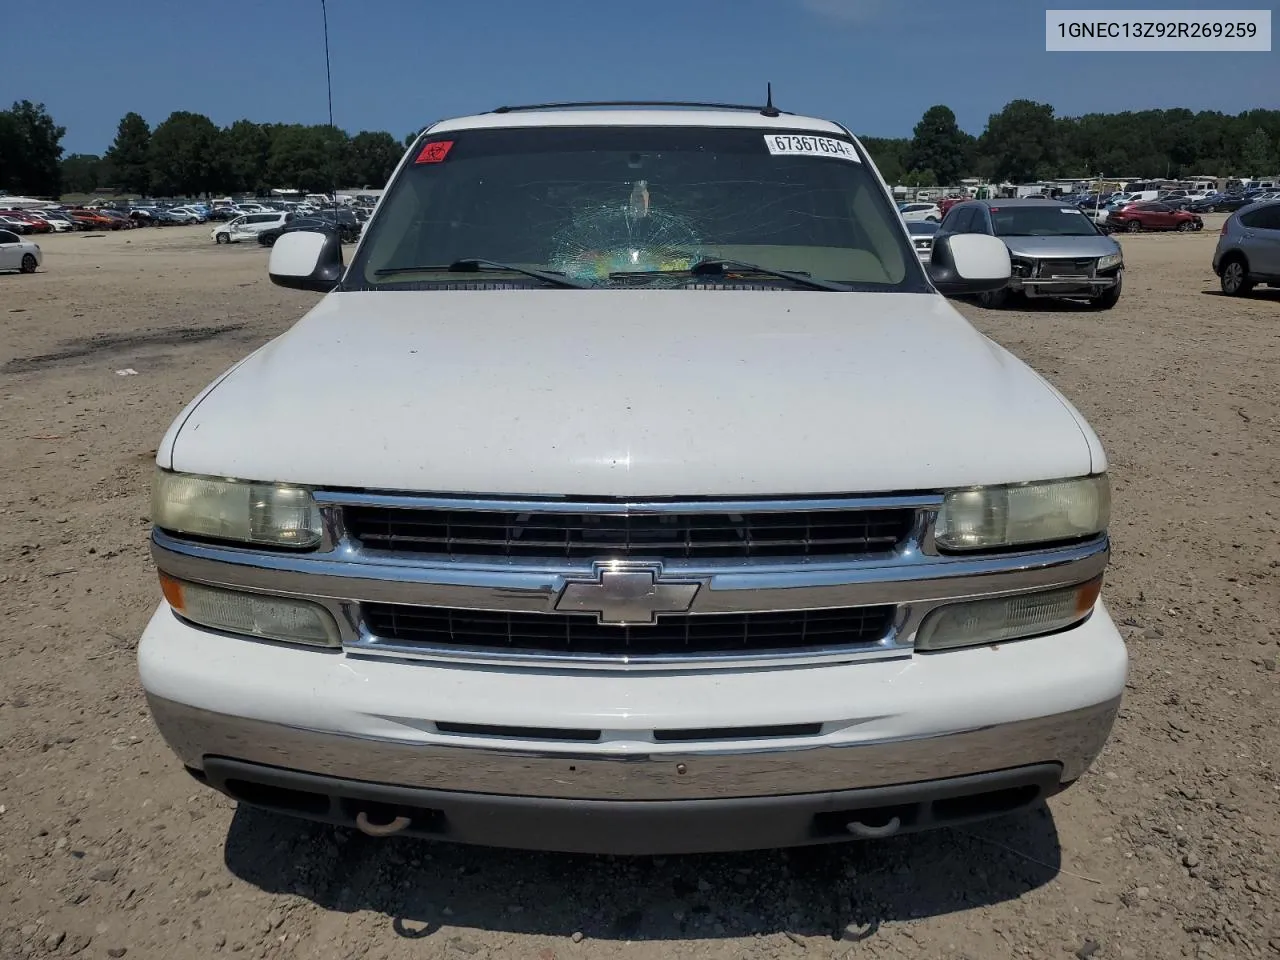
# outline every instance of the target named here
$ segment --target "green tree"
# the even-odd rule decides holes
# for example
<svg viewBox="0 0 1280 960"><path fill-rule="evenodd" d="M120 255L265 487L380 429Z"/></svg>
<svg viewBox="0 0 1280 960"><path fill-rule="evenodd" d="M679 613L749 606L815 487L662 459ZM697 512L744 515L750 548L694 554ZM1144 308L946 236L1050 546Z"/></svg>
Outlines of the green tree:
<svg viewBox="0 0 1280 960"><path fill-rule="evenodd" d="M227 178L225 186L229 191L259 193L269 187L268 165L272 139L271 133L265 126L246 120L238 120L222 133L221 142L224 161L223 165Z"/></svg>
<svg viewBox="0 0 1280 960"><path fill-rule="evenodd" d="M113 184L133 193L146 194L150 185L151 176L150 155L151 130L143 117L135 112L129 112L119 122L115 139L103 157L109 170L107 177Z"/></svg>
<svg viewBox="0 0 1280 960"><path fill-rule="evenodd" d="M62 190L71 193L94 193L102 183L103 161L99 156L88 154L70 154L61 161Z"/></svg>
<svg viewBox="0 0 1280 960"><path fill-rule="evenodd" d="M64 150L60 143L66 129L56 125L43 105L24 100L14 103L9 110L0 111L0 187L12 192L54 197L60 193L61 181L60 159Z"/></svg>
<svg viewBox="0 0 1280 960"><path fill-rule="evenodd" d="M411 132L406 135L403 141L403 144L406 149L412 145L417 139L420 133L416 132Z"/></svg>
<svg viewBox="0 0 1280 960"><path fill-rule="evenodd" d="M936 182L946 186L959 182L965 166L968 136L958 128L954 114L950 108L943 105L935 105L926 110L921 119L916 125L906 160L907 169L934 171Z"/></svg>
<svg viewBox="0 0 1280 960"><path fill-rule="evenodd" d="M209 192L223 185L226 179L222 161L220 130L206 116L185 111L176 111L160 124L152 135L150 145L150 162L154 188L160 194L198 195Z"/></svg>
<svg viewBox="0 0 1280 960"><path fill-rule="evenodd" d="M346 181L350 186L383 188L403 154L404 150L389 133L363 131L351 138L347 153Z"/></svg>
<svg viewBox="0 0 1280 960"><path fill-rule="evenodd" d="M336 186L341 174L345 171L348 142L346 133L334 127L322 126L285 125L274 128L268 162L268 173L273 187L300 189L304 191L327 192Z"/></svg>
<svg viewBox="0 0 1280 960"><path fill-rule="evenodd" d="M1020 99L1009 103L998 113L990 116L986 129L978 142L980 152L990 158L994 177L1024 182L1033 180L1039 166L1057 166L1057 131L1054 124L1054 111L1051 105Z"/></svg>
<svg viewBox="0 0 1280 960"><path fill-rule="evenodd" d="M1265 130L1258 126L1243 142L1241 152L1241 161L1244 174L1255 177L1269 175L1275 172L1273 168L1275 161L1271 139Z"/></svg>
<svg viewBox="0 0 1280 960"><path fill-rule="evenodd" d="M910 146L910 141L904 138L888 138L864 137L860 140L887 183L892 185L901 183L907 171L906 156Z"/></svg>
<svg viewBox="0 0 1280 960"><path fill-rule="evenodd" d="M927 168L922 170L918 170L914 169L906 174L904 183L906 186L923 188L937 186L939 181L934 171Z"/></svg>

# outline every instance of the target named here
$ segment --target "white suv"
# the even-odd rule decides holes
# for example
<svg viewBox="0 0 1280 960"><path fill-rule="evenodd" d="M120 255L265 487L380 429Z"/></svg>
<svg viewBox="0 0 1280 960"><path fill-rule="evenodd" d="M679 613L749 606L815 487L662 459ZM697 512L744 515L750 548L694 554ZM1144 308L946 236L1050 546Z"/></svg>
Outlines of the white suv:
<svg viewBox="0 0 1280 960"><path fill-rule="evenodd" d="M515 847L644 853L800 845L949 825L1031 806L1079 779L1107 739L1125 685L1127 652L1098 594L1109 553L1107 460L1096 435L1072 405L1028 367L973 328L942 295L1003 288L1011 266L1002 241L978 234L941 237L922 266L884 183L859 141L841 124L759 108L560 108L503 108L432 125L403 157L348 266L333 231L285 233L271 251L272 280L327 295L294 326L222 374L178 416L158 447L151 542L164 596L139 644L140 675L158 728L195 778L244 802L364 830Z"/></svg>
<svg viewBox="0 0 1280 960"><path fill-rule="evenodd" d="M215 226L210 235L219 245L250 239L256 239L259 234L269 229L283 225L292 219L292 214L281 212L247 214Z"/></svg>

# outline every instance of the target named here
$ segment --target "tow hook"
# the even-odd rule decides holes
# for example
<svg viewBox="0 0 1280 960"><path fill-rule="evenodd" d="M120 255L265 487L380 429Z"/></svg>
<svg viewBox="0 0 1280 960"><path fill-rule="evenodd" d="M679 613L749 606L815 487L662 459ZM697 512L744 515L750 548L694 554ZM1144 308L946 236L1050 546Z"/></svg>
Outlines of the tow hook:
<svg viewBox="0 0 1280 960"><path fill-rule="evenodd" d="M394 835L404 830L410 823L410 818L402 815L397 816L388 823L380 824L371 822L364 810L357 812L355 823L358 829L365 834L372 837L385 837Z"/></svg>
<svg viewBox="0 0 1280 960"><path fill-rule="evenodd" d="M876 826L857 821L850 821L846 823L846 829L856 836L866 839L877 839L889 837L897 833L901 826L900 817L894 816L882 825Z"/></svg>

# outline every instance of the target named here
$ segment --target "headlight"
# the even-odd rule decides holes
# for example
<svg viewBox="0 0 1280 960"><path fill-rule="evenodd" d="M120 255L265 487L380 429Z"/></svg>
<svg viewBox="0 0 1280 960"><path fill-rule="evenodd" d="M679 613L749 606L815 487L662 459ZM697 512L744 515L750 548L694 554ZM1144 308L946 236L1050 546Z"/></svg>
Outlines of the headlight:
<svg viewBox="0 0 1280 960"><path fill-rule="evenodd" d="M319 510L308 488L283 484L259 483L158 470L154 478L152 520L157 527L180 534L280 547L308 548L321 542L322 528Z"/></svg>
<svg viewBox="0 0 1280 960"><path fill-rule="evenodd" d="M1109 486L1106 474L1081 478L1007 486L994 486L952 491L946 494L935 523L935 541L939 549L954 551L980 550L1082 538L1104 532L1109 522L1110 503Z"/></svg>
<svg viewBox="0 0 1280 960"><path fill-rule="evenodd" d="M336 622L325 608L312 602L290 598L256 594L181 581L161 572L160 578L164 596L174 611L184 618L205 627L248 636L313 646L338 647L341 643Z"/></svg>
<svg viewBox="0 0 1280 960"><path fill-rule="evenodd" d="M1098 260L1097 269L1102 270L1108 269L1123 264L1123 257L1122 253L1114 253L1102 257Z"/></svg>
<svg viewBox="0 0 1280 960"><path fill-rule="evenodd" d="M916 635L915 650L932 651L1003 642L1051 633L1072 626L1088 616L1098 599L1102 582L1100 577L1083 584L1030 593L949 604L938 608L927 616Z"/></svg>

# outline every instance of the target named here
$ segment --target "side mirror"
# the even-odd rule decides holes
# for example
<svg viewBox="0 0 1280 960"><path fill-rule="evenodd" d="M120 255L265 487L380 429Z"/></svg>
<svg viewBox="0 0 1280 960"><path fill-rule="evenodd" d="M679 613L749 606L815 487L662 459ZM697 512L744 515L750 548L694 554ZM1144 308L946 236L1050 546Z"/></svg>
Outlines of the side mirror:
<svg viewBox="0 0 1280 960"><path fill-rule="evenodd" d="M303 231L283 232L272 246L269 262L269 274L272 282L283 287L326 293L332 290L340 280L344 269L340 238L336 232Z"/></svg>
<svg viewBox="0 0 1280 960"><path fill-rule="evenodd" d="M983 234L949 234L935 237L928 269L930 279L939 292L945 295L970 295L999 290L1007 285L1011 276L1011 263L1008 249L1001 239Z"/></svg>

